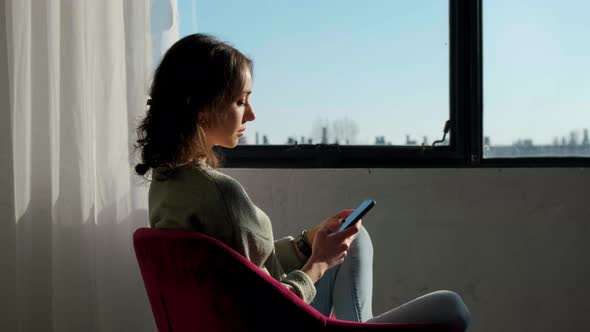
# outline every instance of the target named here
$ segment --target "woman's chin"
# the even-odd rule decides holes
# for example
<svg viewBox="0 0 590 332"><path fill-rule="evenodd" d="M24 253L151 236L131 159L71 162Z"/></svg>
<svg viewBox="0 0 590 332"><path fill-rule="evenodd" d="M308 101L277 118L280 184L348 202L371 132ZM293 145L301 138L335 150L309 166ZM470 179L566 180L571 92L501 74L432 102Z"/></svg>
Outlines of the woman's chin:
<svg viewBox="0 0 590 332"><path fill-rule="evenodd" d="M226 142L218 145L224 148L232 149L236 147L237 146L239 142L238 139L236 139L230 142Z"/></svg>

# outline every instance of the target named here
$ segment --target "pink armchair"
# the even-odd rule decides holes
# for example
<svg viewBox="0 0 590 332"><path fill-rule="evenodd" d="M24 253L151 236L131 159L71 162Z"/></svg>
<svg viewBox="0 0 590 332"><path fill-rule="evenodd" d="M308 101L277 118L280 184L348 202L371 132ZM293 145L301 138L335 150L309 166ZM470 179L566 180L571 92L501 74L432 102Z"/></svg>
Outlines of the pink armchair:
<svg viewBox="0 0 590 332"><path fill-rule="evenodd" d="M417 324L374 324L343 321L326 317L317 311L241 255L220 241L200 233L181 231L140 228L135 231L133 237L135 251L157 327L159 332L208 331L349 331L374 330L403 332L460 332L456 327L445 325Z"/></svg>

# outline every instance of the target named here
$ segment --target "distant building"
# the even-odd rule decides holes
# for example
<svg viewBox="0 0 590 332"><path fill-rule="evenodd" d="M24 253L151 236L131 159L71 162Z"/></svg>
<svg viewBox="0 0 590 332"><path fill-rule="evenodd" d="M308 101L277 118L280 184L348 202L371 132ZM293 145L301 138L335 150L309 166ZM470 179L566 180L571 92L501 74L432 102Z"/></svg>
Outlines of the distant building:
<svg viewBox="0 0 590 332"><path fill-rule="evenodd" d="M415 140L410 139L410 135L406 135L406 145L417 145L417 141Z"/></svg>
<svg viewBox="0 0 590 332"><path fill-rule="evenodd" d="M532 139L519 139L511 145L499 145L495 146L487 145L484 151L484 158L503 158L526 157L590 157L590 144L588 134L588 130L584 128L583 137L580 143L580 135L579 131L570 132L569 141L567 137L553 137L552 143L541 145L535 145ZM484 140L484 145L486 140L487 136Z"/></svg>
<svg viewBox="0 0 590 332"><path fill-rule="evenodd" d="M578 133L574 131L573 130L570 134L569 146L577 146L578 144Z"/></svg>
<svg viewBox="0 0 590 332"><path fill-rule="evenodd" d="M513 145L519 147L526 148L534 146L532 139L520 139L513 143Z"/></svg>

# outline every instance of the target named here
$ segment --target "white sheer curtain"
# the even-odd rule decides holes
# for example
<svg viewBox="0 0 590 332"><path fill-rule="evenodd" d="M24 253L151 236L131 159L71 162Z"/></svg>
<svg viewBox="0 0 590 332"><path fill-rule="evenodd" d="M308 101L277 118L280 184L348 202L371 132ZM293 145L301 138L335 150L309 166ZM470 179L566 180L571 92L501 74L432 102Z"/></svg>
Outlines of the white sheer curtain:
<svg viewBox="0 0 590 332"><path fill-rule="evenodd" d="M0 263L0 331L143 331L156 330L132 247L132 231L147 224L147 188L132 174L134 163L130 161L138 118L143 114L153 68L152 46L156 40L158 50L165 50L178 34L175 0L0 0L0 183ZM150 20L168 23L151 30Z"/></svg>

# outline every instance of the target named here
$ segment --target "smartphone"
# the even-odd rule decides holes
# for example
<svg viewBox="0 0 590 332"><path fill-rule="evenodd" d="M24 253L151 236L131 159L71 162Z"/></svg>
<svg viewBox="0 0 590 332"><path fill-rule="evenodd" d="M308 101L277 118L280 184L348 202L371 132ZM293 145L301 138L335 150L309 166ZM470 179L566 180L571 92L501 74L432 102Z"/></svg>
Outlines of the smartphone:
<svg viewBox="0 0 590 332"><path fill-rule="evenodd" d="M348 216L344 221L338 231L338 232L342 231L347 228L350 227L360 220L376 203L374 200L367 199Z"/></svg>

